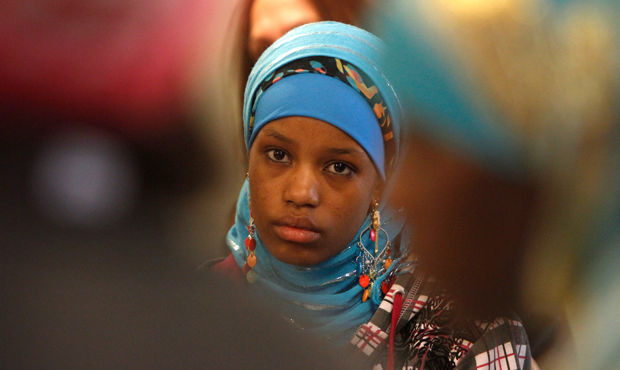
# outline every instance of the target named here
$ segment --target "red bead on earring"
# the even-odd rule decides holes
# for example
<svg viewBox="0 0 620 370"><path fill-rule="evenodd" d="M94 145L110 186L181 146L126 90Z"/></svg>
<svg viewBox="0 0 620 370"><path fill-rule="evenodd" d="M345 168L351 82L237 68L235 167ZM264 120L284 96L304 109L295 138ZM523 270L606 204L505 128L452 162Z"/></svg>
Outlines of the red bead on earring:
<svg viewBox="0 0 620 370"><path fill-rule="evenodd" d="M380 215L380 213L378 209L378 201L375 200L375 203L373 208L372 217L372 229L371 227L370 235L371 241L375 242L375 256L378 252L378 233L381 228Z"/></svg>
<svg viewBox="0 0 620 370"><path fill-rule="evenodd" d="M248 228L248 232L249 234L245 241L245 245L248 255L247 259L243 267L243 271L246 276L247 281L252 284L256 281L257 275L253 268L256 266L257 260L255 253L256 245L256 241L254 237L255 231L254 223L251 210L250 211L250 222Z"/></svg>
<svg viewBox="0 0 620 370"><path fill-rule="evenodd" d="M358 265L357 270L360 275L359 280L359 284L363 290L362 302L365 302L371 295L375 281L385 274L392 264L391 253L389 236L385 230L381 228L380 212L378 203L375 199L371 212L371 222L367 229L362 232L358 240L358 245L360 249L360 253L357 263ZM374 253L365 246L362 240L362 236L369 228L370 238L374 246ZM384 296L389 291L390 283L383 280L379 287ZM385 246L379 252L379 232L383 232L385 236Z"/></svg>

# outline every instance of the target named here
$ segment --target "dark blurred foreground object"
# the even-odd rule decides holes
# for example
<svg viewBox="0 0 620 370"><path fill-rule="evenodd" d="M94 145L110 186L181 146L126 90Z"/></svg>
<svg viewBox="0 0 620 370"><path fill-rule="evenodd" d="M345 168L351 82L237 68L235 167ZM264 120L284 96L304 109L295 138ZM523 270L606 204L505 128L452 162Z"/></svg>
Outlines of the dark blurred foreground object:
<svg viewBox="0 0 620 370"><path fill-rule="evenodd" d="M0 362L5 369L288 369L342 369L347 367L319 344L309 341L307 336L279 317L269 316L244 293L222 281L207 278L202 280L159 259L129 258L125 253L83 251L74 253L31 250L31 258L26 258L24 252L2 252L0 323Z"/></svg>

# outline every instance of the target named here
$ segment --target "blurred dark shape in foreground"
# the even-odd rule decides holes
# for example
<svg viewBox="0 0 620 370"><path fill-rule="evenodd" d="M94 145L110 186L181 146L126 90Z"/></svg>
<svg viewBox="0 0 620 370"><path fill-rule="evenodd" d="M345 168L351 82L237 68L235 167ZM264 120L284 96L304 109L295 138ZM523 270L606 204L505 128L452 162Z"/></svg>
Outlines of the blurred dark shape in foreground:
<svg viewBox="0 0 620 370"><path fill-rule="evenodd" d="M2 250L0 322L0 361L6 369L173 369L288 369L347 368L333 354L318 344L308 341L307 335L278 317L267 315L265 310L248 299L249 294L218 280L207 278L201 280L162 258L144 258L149 252L131 259L128 254L115 251L87 250L77 247L63 251L33 248L18 251Z"/></svg>
<svg viewBox="0 0 620 370"><path fill-rule="evenodd" d="M458 301L464 315L479 318L500 316L517 309L520 297L518 287L522 267L521 262L524 251L523 245L532 227L533 217L539 207L539 191L533 183L512 181L486 170L454 150L449 149L418 135L412 135L409 139L408 154L404 163L405 170L399 174L399 184L391 202L405 207L409 220L414 227L414 252L421 262L422 267L441 279Z"/></svg>

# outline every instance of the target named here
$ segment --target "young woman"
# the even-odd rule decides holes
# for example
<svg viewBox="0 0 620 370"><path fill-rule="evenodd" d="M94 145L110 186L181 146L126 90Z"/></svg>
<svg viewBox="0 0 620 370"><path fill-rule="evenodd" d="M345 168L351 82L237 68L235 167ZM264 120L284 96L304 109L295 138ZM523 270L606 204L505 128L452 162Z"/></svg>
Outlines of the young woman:
<svg viewBox="0 0 620 370"><path fill-rule="evenodd" d="M238 201L236 222L226 239L233 255L213 268L217 273L246 278L253 291L273 302L273 307L293 323L308 332L327 338L352 356L356 355L381 368L450 369L475 369L484 356L489 366L505 364L511 369L529 369L529 350L526 337L518 320L505 318L485 322L459 319L451 299L435 282L422 274L410 256L409 234L404 225L403 211L386 206L385 201L394 185L392 180L402 155L401 110L397 96L377 63L381 60L384 45L376 37L355 27L333 22L321 22L299 27L288 33L264 52L251 73L245 93L244 112L244 133L249 155L249 172Z"/></svg>

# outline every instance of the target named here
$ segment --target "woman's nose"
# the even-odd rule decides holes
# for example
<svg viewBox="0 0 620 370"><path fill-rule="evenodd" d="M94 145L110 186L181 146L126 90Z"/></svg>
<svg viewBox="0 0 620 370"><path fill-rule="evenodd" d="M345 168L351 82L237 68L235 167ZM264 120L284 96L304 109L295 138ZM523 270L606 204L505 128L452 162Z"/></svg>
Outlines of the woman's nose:
<svg viewBox="0 0 620 370"><path fill-rule="evenodd" d="M319 174L315 173L315 171L307 166L300 166L291 172L288 183L285 189L284 195L286 203L291 203L299 207L315 207L319 205L320 183Z"/></svg>

